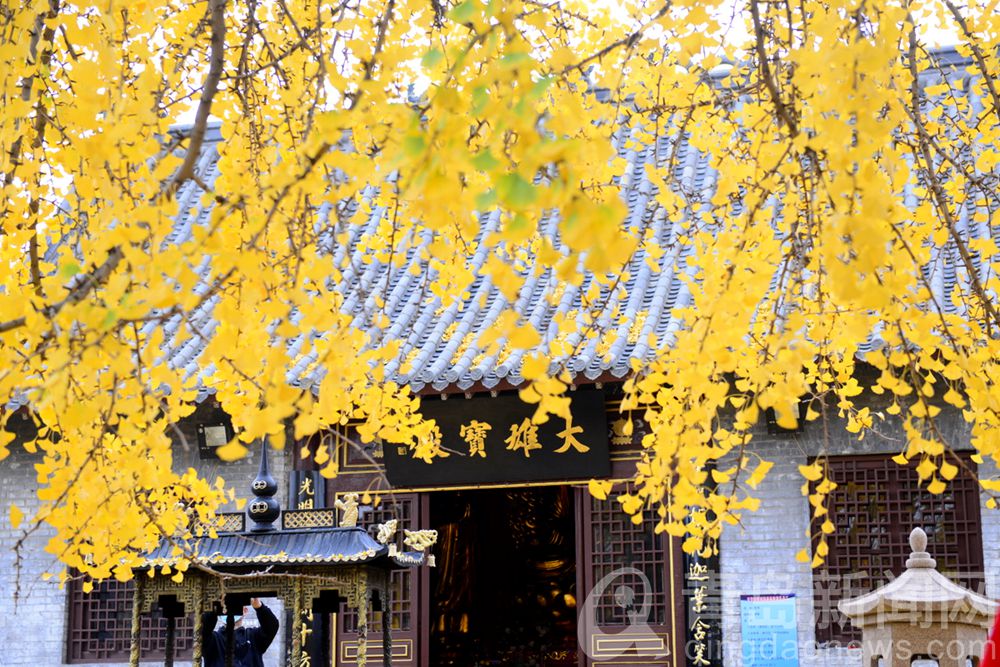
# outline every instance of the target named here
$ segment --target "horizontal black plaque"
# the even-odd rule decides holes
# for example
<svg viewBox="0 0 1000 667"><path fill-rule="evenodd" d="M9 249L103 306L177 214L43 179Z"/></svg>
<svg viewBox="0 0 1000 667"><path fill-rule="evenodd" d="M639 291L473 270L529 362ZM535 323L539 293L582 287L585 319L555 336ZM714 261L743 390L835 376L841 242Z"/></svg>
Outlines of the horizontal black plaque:
<svg viewBox="0 0 1000 667"><path fill-rule="evenodd" d="M550 416L547 422L537 425L530 422L537 406L523 402L516 394L494 397L454 398L444 401L425 398L420 405L424 418L435 420L441 435L440 447L449 456L436 458L430 463L414 458L408 447L384 445L384 461L388 480L393 486L406 488L536 481L577 480L610 476L610 464L604 394L600 389L579 389L568 394L571 399L571 420L569 424L561 417Z"/></svg>

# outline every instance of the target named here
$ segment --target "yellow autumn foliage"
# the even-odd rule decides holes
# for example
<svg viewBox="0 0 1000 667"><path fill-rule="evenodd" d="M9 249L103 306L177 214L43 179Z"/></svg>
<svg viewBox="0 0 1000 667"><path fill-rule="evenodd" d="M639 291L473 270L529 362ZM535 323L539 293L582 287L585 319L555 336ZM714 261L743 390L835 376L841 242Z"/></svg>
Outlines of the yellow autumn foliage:
<svg viewBox="0 0 1000 667"><path fill-rule="evenodd" d="M428 461L446 454L435 426L420 419L418 400L387 371L414 361L384 335L391 326L382 285L373 284L361 318L336 287L376 262L397 266L411 254L414 291L448 309L476 305L475 280L489 279L505 298L494 339L477 342L468 355L530 355L522 397L538 406L535 422L568 412L566 364L586 345L611 355L605 334L621 327L632 345L650 346L627 382L623 407L647 422L643 461L622 507L633 513L659 509L660 531L691 534L687 549L709 550L723 527L755 507L768 462L713 473L715 490L705 494L706 470L751 445L751 429L769 409L789 428L798 424L794 406L807 399L806 419L842 419L852 437L864 437L877 419L863 404L866 390L890 394L907 430L906 458L920 461L936 494L957 474L935 422L942 396L971 423L972 445L983 457L1000 458L1000 350L996 231L1000 126L998 0L956 5L952 0L652 1L400 0L327 3L316 0L165 2L26 0L0 11L0 404L24 405L38 434L16 445L4 412L0 459L15 445L38 453L41 509L21 524L52 526L51 554L92 577L126 576L136 554L208 517L229 497L225 486L172 470L170 426L191 413L200 392L212 392L240 435L220 453L231 459L262 437L282 447L289 419L298 438L356 421L361 439L403 444ZM649 272L682 270L691 297L672 314L683 326L659 344L644 313L627 318L621 301L631 257L641 250ZM624 154L663 144L669 147L644 167L659 214L677 222L678 236L662 240L626 224ZM539 274L539 261L559 279L553 302L567 289L584 291L579 311L557 315L554 336L516 310L520 293ZM711 192L685 190L680 136L713 167ZM818 517L832 488L820 460L802 471ZM195 371L172 363L164 348L187 339L203 347ZM312 392L289 385L288 370L298 364L324 371ZM934 263L942 247L955 259L955 280L935 288ZM348 252L350 226L373 215L379 226ZM956 52L934 52L928 45L936 29L956 40ZM175 220L196 214L190 234L178 236ZM208 150L219 150L212 179L201 164ZM469 269L476 252L486 256L484 277ZM859 385L861 359L880 372ZM206 148L211 121L224 139ZM194 119L184 132L171 127L185 113ZM591 492L605 497L611 486L595 480Z"/></svg>

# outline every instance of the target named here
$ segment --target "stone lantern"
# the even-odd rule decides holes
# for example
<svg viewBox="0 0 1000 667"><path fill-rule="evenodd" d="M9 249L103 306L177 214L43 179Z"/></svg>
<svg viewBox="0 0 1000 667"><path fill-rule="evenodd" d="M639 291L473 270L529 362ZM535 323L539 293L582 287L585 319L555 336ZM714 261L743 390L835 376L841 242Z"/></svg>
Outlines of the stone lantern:
<svg viewBox="0 0 1000 667"><path fill-rule="evenodd" d="M906 570L892 582L866 595L838 602L838 607L862 633L863 667L909 667L915 663L926 667L933 664L943 667L977 667L984 648L991 620L997 609L997 603L955 584L936 570L936 562L926 550L928 535L920 528L915 528L908 537L912 552L906 563Z"/></svg>

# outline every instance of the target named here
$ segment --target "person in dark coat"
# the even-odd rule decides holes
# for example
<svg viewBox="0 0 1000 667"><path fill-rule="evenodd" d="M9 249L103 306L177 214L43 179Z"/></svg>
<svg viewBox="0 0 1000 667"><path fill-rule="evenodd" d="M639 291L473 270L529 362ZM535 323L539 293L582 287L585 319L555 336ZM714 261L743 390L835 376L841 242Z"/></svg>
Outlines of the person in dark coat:
<svg viewBox="0 0 1000 667"><path fill-rule="evenodd" d="M243 628L242 617L236 621L234 631L234 667L264 667L263 656L278 632L279 622L273 612L256 598L251 598L251 604L257 616L260 627ZM202 639L204 667L226 667L226 626L213 631L217 621L218 615L214 613L207 613L203 616ZM248 608L244 606L244 614L248 613Z"/></svg>

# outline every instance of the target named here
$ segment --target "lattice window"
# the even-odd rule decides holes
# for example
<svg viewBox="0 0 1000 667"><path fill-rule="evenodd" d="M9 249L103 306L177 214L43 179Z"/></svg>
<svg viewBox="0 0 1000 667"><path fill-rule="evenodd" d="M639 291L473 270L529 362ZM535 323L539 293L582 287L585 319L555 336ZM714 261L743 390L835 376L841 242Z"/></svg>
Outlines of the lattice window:
<svg viewBox="0 0 1000 667"><path fill-rule="evenodd" d="M656 625L664 623L667 604L666 589L666 555L662 538L654 532L655 520L645 513L643 522L637 525L632 523L631 517L622 511L619 504L611 500L601 501L587 494L592 545L591 576L594 584L622 567L632 567L644 573L652 590L647 592L651 606L649 622ZM616 594L626 586L635 592L635 604L641 604L644 584L639 576L626 574L615 578L595 605L596 621L599 626L627 625L629 621L626 615L628 600L616 599Z"/></svg>
<svg viewBox="0 0 1000 667"><path fill-rule="evenodd" d="M935 496L921 487L913 465L899 466L887 456L832 457L828 459L829 477L839 485L829 500L830 517L836 531L828 537L829 553L825 564L813 572L817 641L846 643L860 639L861 635L835 608L840 599L859 595L883 585L902 572L910 550L907 537L913 528L922 527L928 535L928 550L937 562L939 570L961 585L983 592L983 563L978 484L964 473L951 480L945 493ZM975 463L963 455L964 463L975 471Z"/></svg>
<svg viewBox="0 0 1000 667"><path fill-rule="evenodd" d="M394 519L398 520L395 541L400 550L409 549L402 544L403 529L413 529L413 501L408 499L396 500L389 498L383 500L379 506L366 512L362 512L359 517L359 525L365 528L373 538L377 538L378 524ZM411 596L411 569L392 571L391 576L391 601L392 609L391 626L393 630L407 631L411 629L413 604ZM343 611L345 632L357 632L357 617L355 612L345 605ZM381 612L373 612L369 611L369 633L381 631Z"/></svg>
<svg viewBox="0 0 1000 667"><path fill-rule="evenodd" d="M70 662L116 662L127 661L130 653L131 615L134 584L111 581L95 584L93 591L88 594L83 592L81 582L77 580L69 584L69 620L67 657ZM158 612L142 617L142 631L141 654L143 658L162 658L164 654L167 622ZM193 619L189 616L177 619L175 638L175 657L190 659L193 643Z"/></svg>

